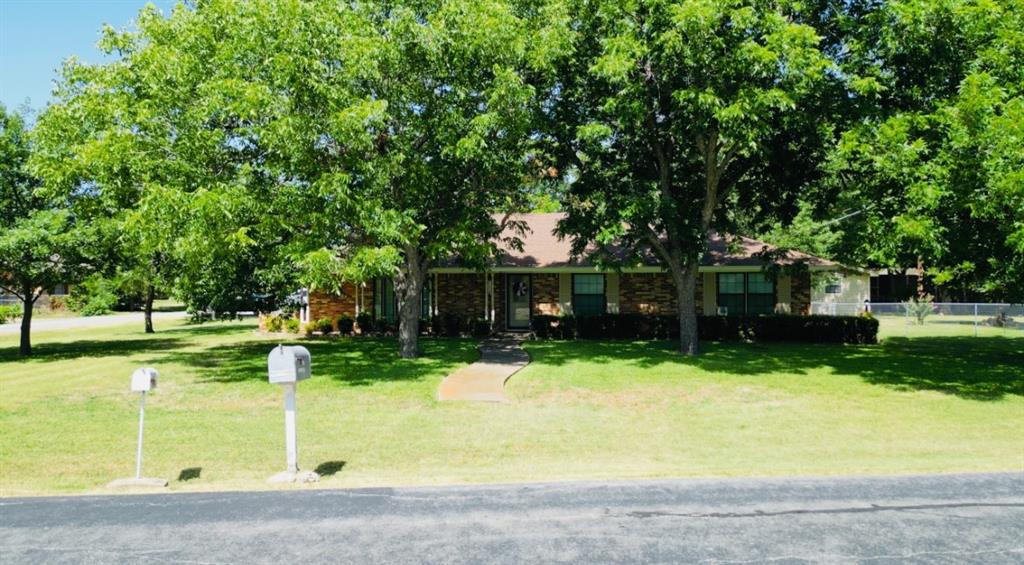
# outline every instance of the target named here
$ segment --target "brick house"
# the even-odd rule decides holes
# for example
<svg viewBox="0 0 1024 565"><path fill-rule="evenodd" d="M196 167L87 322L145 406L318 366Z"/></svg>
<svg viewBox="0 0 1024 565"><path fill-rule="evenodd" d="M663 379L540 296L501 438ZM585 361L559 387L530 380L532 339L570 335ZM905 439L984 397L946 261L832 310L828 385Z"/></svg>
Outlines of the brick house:
<svg viewBox="0 0 1024 565"><path fill-rule="evenodd" d="M678 310L671 276L652 260L648 265L625 269L620 272L598 270L584 259L572 260L569 241L558 238L553 232L562 214L525 214L516 218L527 221L528 229L521 237L523 250L504 249L500 258L485 272L469 270L453 264L431 268L425 285L422 308L423 317L454 315L467 319L487 319L499 330L526 330L535 315L622 313L675 314ZM713 235L698 274L696 303L698 314L744 314L783 313L808 314L812 291L811 279L819 272L840 272L840 266L830 261L802 253L790 252L783 262L804 261L810 269L801 276L780 275L775 281L762 271L763 261L754 254L772 246L752 239L742 238L738 249L730 250L724 238ZM372 312L375 319L395 320L397 313L392 283L385 278L359 285L344 284L340 295L311 291L302 316L303 321Z"/></svg>

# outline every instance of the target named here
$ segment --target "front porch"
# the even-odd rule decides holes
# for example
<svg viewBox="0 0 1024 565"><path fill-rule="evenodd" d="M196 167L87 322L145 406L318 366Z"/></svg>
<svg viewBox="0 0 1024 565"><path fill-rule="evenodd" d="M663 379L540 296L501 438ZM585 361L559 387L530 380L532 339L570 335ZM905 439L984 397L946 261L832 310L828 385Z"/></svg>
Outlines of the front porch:
<svg viewBox="0 0 1024 565"><path fill-rule="evenodd" d="M436 269L427 275L421 307L423 319L456 317L469 324L476 320L487 320L495 331L506 332L528 331L532 317L540 315L590 315L608 313L673 315L679 311L671 276L654 268L619 272L600 272L591 268L550 270L517 268L477 272L455 269ZM780 276L774 281L756 269L710 268L699 273L696 291L697 314L808 313L811 295L810 274L800 277ZM345 284L338 295L314 291L310 293L308 306L303 313L303 322L325 318L333 320L345 315L356 318L362 313L368 313L375 319L396 324L397 307L391 280L377 279L365 284Z"/></svg>

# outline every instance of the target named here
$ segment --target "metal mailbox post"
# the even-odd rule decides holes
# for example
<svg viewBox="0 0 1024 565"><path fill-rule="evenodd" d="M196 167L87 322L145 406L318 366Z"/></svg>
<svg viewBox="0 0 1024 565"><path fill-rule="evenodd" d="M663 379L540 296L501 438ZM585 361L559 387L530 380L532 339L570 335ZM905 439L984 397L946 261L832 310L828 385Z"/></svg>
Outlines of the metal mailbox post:
<svg viewBox="0 0 1024 565"><path fill-rule="evenodd" d="M299 473L297 461L296 396L297 382L311 378L311 355L305 347L279 345L268 354L268 379L271 384L280 384L284 390L286 459L287 463L287 470L270 478L269 482L315 482L320 477L312 472Z"/></svg>
<svg viewBox="0 0 1024 565"><path fill-rule="evenodd" d="M113 488L139 486L164 487L168 484L167 480L159 478L142 478L141 473L143 439L146 395L157 387L158 371L153 368L147 367L135 370L131 376L130 387L131 391L140 393L136 462L136 471L134 479L119 479L112 482L107 486Z"/></svg>

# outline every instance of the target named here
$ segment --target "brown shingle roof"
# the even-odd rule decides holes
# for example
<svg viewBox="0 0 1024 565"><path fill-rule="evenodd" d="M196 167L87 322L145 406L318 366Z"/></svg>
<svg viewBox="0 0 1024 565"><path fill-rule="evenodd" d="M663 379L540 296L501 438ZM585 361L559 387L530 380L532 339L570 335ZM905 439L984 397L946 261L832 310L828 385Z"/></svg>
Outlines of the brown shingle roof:
<svg viewBox="0 0 1024 565"><path fill-rule="evenodd" d="M522 251L516 250L507 245L500 246L503 252L495 267L523 267L546 268L583 267L592 266L586 257L571 258L571 243L569 239L561 239L554 233L559 221L564 217L564 213L513 214L511 220L525 222L528 227L525 234L518 236L524 245ZM730 253L726 238L714 233L709 237L708 250L700 262L704 266L760 266L764 262L754 254L767 250L776 250L775 246L756 240L743 237L739 238L739 248ZM836 264L825 259L796 251L789 251L782 262L787 264L800 259L813 266L835 266ZM658 262L653 256L644 262L650 266L657 266Z"/></svg>

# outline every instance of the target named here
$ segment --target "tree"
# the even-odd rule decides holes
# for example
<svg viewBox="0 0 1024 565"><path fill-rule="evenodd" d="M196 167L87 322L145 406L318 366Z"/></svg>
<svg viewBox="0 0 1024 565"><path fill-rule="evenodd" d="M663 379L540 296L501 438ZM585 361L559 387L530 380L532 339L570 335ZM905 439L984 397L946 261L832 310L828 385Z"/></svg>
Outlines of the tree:
<svg viewBox="0 0 1024 565"><path fill-rule="evenodd" d="M40 197L36 192L40 182L26 171L26 163L33 149L22 117L0 105L0 289L21 299L23 309L19 352L23 355L31 355L31 325L34 305L43 292L59 284L73 283L90 269L84 254L88 249L97 249L89 231L80 227L76 219L66 207Z"/></svg>
<svg viewBox="0 0 1024 565"><path fill-rule="evenodd" d="M821 207L824 214L856 213L843 222L843 236L836 249L842 260L899 269L915 264L926 269L936 282L958 290L988 293L991 297L1017 301L1024 297L1024 82L1024 57L1019 46L1024 42L1024 6L1018 1L999 2L894 0L865 13L865 24L846 40L848 57L843 63L846 74L858 76L859 92L850 93L870 103L870 112L846 131L830 156Z"/></svg>
<svg viewBox="0 0 1024 565"><path fill-rule="evenodd" d="M692 355L698 352L695 301L697 272L710 230L727 225L737 203L753 203L769 214L776 199L773 191L790 188L761 182L767 173L761 161L787 120L798 124L797 104L824 79L830 63L819 47L819 38L812 27L797 22L798 5L785 2L643 0L626 2L573 2L574 50L561 61L549 129L564 172L576 177L569 187L566 218L559 230L573 238L575 252L581 253L592 240L600 246L619 245L634 252L633 258L649 252L669 271L675 285L680 314L680 352Z"/></svg>
<svg viewBox="0 0 1024 565"><path fill-rule="evenodd" d="M534 86L556 41L533 40L560 21L557 13L523 3L454 1L345 4L331 1L263 0L245 3L214 0L176 8L167 19L148 8L140 14L137 31L109 32L104 44L122 56L116 63L71 69L58 132L81 123L81 117L96 116L74 154L83 159L53 159L49 163L100 161L101 166L64 175L70 188L88 182L103 187L118 201L147 203L174 220L176 235L157 240L173 242L178 288L188 286L203 296L224 296L234 278L201 275L212 255L234 265L239 255L269 252L271 261L256 261L275 282L289 279L280 273L299 272L303 281L336 288L342 278L358 281L374 276L393 277L400 313L400 353L404 358L416 356L422 287L428 264L454 255L480 267L497 248L494 240L505 226L492 215L529 206L524 180L537 177L539 159L531 158L536 99Z"/></svg>
<svg viewBox="0 0 1024 565"><path fill-rule="evenodd" d="M54 101L40 117L34 134L39 148L30 166L46 183L45 190L53 199L75 195L75 215L91 223L110 226L119 243L103 266L105 274L140 290L144 298L145 332L152 333L152 301L157 291L174 291L192 311L235 312L254 303L253 295L280 294L296 279L282 276L284 230L271 213L276 193L272 170L257 165L262 155L237 132L236 112L248 113L245 88L236 83L206 82L217 62L193 55L215 43L217 39L186 35L180 28L191 25L193 34L211 31L192 24L195 13L181 4L167 20L151 5L140 11L136 30L119 31L106 26L99 46L113 61L91 66L71 58L65 63ZM179 51L168 51L177 39L189 43Z"/></svg>

